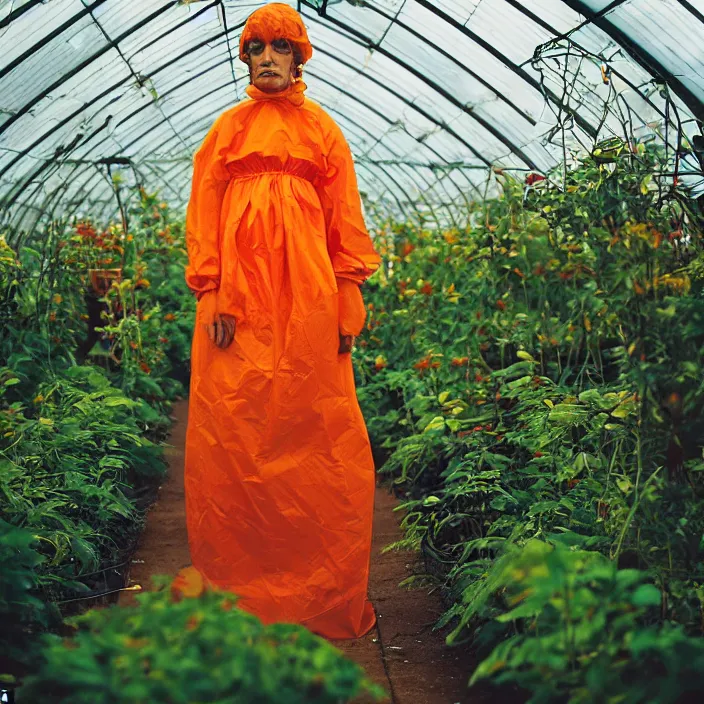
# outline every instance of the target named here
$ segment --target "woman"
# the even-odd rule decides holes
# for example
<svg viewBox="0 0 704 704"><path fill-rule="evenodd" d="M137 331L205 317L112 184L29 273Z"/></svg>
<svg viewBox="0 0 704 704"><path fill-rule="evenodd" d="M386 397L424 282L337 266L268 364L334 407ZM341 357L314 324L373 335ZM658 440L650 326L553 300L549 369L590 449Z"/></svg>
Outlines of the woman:
<svg viewBox="0 0 704 704"><path fill-rule="evenodd" d="M375 476L367 430L356 398L350 349L366 318L359 287L381 263L364 224L350 150L338 126L319 105L305 98L301 71L313 52L300 16L289 6L275 2L252 13L241 35L240 58L250 66L249 98L224 112L215 122L194 158L193 186L186 219L188 254L187 283L199 298L192 350L192 375L186 447L185 487L189 543L194 566L214 585L240 595L239 606L267 622L296 622L329 639L359 638L375 625L375 611L367 598Z"/></svg>

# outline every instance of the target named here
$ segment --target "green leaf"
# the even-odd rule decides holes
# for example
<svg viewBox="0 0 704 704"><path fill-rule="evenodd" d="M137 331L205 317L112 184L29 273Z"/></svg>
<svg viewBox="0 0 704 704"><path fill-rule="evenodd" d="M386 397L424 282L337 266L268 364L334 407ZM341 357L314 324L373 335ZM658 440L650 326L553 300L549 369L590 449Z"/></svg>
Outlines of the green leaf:
<svg viewBox="0 0 704 704"><path fill-rule="evenodd" d="M633 593L631 600L634 605L643 607L654 606L660 606L662 599L660 591L653 584L642 584Z"/></svg>
<svg viewBox="0 0 704 704"><path fill-rule="evenodd" d="M585 421L587 417L586 408L583 406L572 404L560 403L553 407L548 415L549 421L562 425L575 425Z"/></svg>
<svg viewBox="0 0 704 704"><path fill-rule="evenodd" d="M507 383L507 388L512 389L522 387L528 385L531 381L533 377L531 375L527 375L519 378Z"/></svg>
<svg viewBox="0 0 704 704"><path fill-rule="evenodd" d="M425 427L423 432L430 432L444 429L445 425L445 419L441 416L435 416Z"/></svg>
<svg viewBox="0 0 704 704"><path fill-rule="evenodd" d="M626 477L615 480L618 487L624 494L629 494L633 486L629 478Z"/></svg>

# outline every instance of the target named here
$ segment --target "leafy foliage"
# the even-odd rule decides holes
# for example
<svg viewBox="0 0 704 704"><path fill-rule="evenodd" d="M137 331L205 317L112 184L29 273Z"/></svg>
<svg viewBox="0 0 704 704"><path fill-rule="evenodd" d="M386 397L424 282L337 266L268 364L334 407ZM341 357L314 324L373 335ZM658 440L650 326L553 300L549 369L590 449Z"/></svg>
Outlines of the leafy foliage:
<svg viewBox="0 0 704 704"><path fill-rule="evenodd" d="M165 468L160 442L168 432L171 403L188 383L189 329L193 322L194 302L182 276L185 254L182 223L174 222L165 203L160 203L154 194L144 193L130 213L131 233L112 223L102 229L89 221L56 220L32 238L18 241L15 250L0 236L0 520L18 529L0 532L0 552L21 551L19 535L32 535L33 550L17 562L17 570L5 572L3 587L17 602L0 604L0 620L15 624L9 633L32 656L37 633L50 624L36 600L69 609L85 598L124 586L119 580L144 522L144 511ZM46 612L56 616L56 606Z"/></svg>
<svg viewBox="0 0 704 704"><path fill-rule="evenodd" d="M42 558L35 549L35 539L30 532L15 527L0 519L0 563L3 567L0 573L0 611L3 615L3 624L0 630L0 683L12 683L14 679L11 673L21 667L26 667L31 663L32 645L31 628L45 627L54 621L55 616L37 595L37 577L36 568L42 562Z"/></svg>
<svg viewBox="0 0 704 704"><path fill-rule="evenodd" d="M282 623L265 626L256 617L237 608L235 595L200 589L190 592L188 583L175 592L173 588L139 594L137 608L114 607L89 612L75 619L78 630L72 640L63 640L57 636L47 636L43 665L22 689L22 701L39 701L51 704L66 702L92 704L133 704L157 702L196 702L296 704L347 702L359 694L368 693L377 701L383 699L384 691L365 677L362 668L346 658L328 642L300 626ZM169 580L158 578L163 587Z"/></svg>
<svg viewBox="0 0 704 704"><path fill-rule="evenodd" d="M473 206L467 230L430 231L392 222L378 232L386 264L367 289L368 325L355 359L361 400L373 442L390 453L380 470L403 498L405 537L396 546L420 548L429 574L440 581L448 608L437 627L453 622L450 645L470 641L487 656L474 677L519 684L541 701L639 701L639 680L663 701L674 701L692 682L692 672L674 662L666 647L697 657L701 633L704 574L704 488L702 484L704 293L701 213L675 187L666 194L651 178L664 156L656 146L637 145L618 154L609 165L588 156L559 186L530 174L523 184L499 171L502 196ZM579 626L586 635L597 622L616 623L603 648L586 638L573 653L559 645L574 637L576 613L553 607L564 585L580 590L580 604L599 603L599 610L581 612ZM523 553L540 567L509 584L505 575L520 572ZM659 608L640 609L630 600L657 593ZM536 608L523 612L515 608L522 585L522 600ZM590 690L606 693L588 700Z"/></svg>

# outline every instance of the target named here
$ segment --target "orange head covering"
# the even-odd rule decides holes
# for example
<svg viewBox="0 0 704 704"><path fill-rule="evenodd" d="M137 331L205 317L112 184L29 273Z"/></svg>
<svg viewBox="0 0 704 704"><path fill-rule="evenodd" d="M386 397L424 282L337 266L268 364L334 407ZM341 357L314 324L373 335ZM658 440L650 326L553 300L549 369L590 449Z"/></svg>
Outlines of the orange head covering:
<svg viewBox="0 0 704 704"><path fill-rule="evenodd" d="M240 38L240 59L245 62L245 47L250 40L257 38L267 43L280 38L286 39L297 48L301 55L304 64L312 57L313 50L301 17L291 6L283 3L272 3L263 6L251 14L247 20Z"/></svg>

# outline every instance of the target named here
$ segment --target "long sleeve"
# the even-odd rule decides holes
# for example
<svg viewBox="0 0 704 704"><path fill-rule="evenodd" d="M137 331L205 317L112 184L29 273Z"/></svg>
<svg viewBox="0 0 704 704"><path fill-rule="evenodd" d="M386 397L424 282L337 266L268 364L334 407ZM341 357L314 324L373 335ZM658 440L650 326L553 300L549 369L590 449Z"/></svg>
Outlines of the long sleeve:
<svg viewBox="0 0 704 704"><path fill-rule="evenodd" d="M363 218L360 196L351 151L340 128L326 113L321 113L321 124L323 129L328 167L325 182L319 187L318 191L325 216L328 250L336 277L340 279L348 279L360 285L377 270L380 264L380 258L374 247Z"/></svg>
<svg viewBox="0 0 704 704"><path fill-rule="evenodd" d="M348 279L338 278L337 281L338 287L339 309L339 330L342 335L349 335L358 336L363 329L367 314L363 298L358 284Z"/></svg>
<svg viewBox="0 0 704 704"><path fill-rule="evenodd" d="M223 118L222 114L215 122L194 156L194 165L191 194L186 213L186 243L188 254L188 262L185 273L186 282L190 289L200 298L206 291L219 289L221 271L219 233L221 209L226 188L228 184L226 171L219 160L218 137Z"/></svg>
<svg viewBox="0 0 704 704"><path fill-rule="evenodd" d="M339 321L341 335L357 335L362 331L366 317L366 310L359 286L379 268L380 260L364 222L357 180L350 148L340 128L325 112L321 116L321 124L323 128L328 168L324 184L318 190L325 217L328 251L337 281L339 294Z"/></svg>

